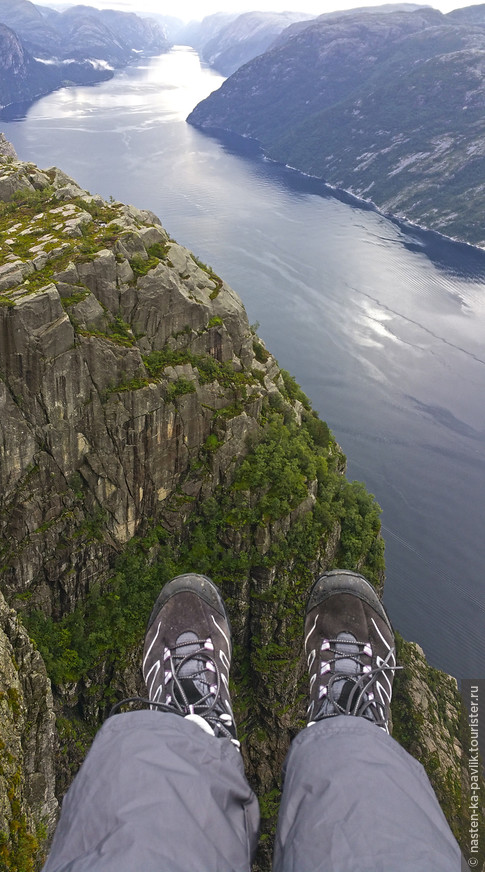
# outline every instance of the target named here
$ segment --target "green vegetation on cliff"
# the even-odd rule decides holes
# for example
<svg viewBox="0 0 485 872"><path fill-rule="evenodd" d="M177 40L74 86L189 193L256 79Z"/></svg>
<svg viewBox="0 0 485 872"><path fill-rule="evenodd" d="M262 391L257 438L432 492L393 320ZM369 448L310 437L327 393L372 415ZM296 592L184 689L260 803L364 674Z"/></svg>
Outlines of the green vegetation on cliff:
<svg viewBox="0 0 485 872"><path fill-rule="evenodd" d="M467 715L460 696L455 679L430 666L426 661L424 654L417 644L405 641L397 632L397 660L405 668L396 673L393 691L392 713L393 717L393 737L423 765L430 779L444 813L467 859L470 854L470 773L468 768L470 733ZM482 869L485 863L485 809L482 801L479 807L478 835L479 849L476 868ZM482 778L480 783L483 791L485 784Z"/></svg>
<svg viewBox="0 0 485 872"><path fill-rule="evenodd" d="M50 676L56 686L86 678L90 671L108 660L113 664L125 661L128 652L140 642L150 609L162 585L175 574L191 570L209 574L228 594L229 605L238 606L237 586L246 581L253 567L277 573L268 590L253 593L260 602L277 603L286 611L294 610L299 633L304 596L312 580L312 567L322 559L321 545L340 529L340 544L328 565L362 569L380 588L384 566L378 506L359 482L349 483L341 474L342 457L330 435L326 446L316 444L304 422L299 428L290 417L285 424L284 415L268 407L262 422L262 433L239 466L230 488L219 487L200 505L194 504L187 530L181 535L173 536L161 525L154 525L144 537L136 537L119 559L114 576L102 587L95 590L71 612L57 622L37 611L23 618L43 657ZM184 485L209 473L209 461L201 450L200 461L174 495L169 510L177 511L192 501L183 492ZM265 532L270 524L275 532L266 551L257 546L259 531ZM308 497L310 484L315 492L307 511L290 521L291 515ZM261 667L268 653L263 650L255 653ZM288 598L288 573L292 576L292 599ZM114 697L116 686L107 689L110 702ZM318 420L312 412L309 418L313 425Z"/></svg>
<svg viewBox="0 0 485 872"><path fill-rule="evenodd" d="M310 411L298 427L289 408L279 412L268 404L263 409L260 434L237 467L231 487L218 487L200 504L185 495L191 482L209 475L213 456L206 448L166 508L174 513L190 511L183 534L171 535L161 524L153 526L145 536L134 538L118 561L115 574L103 587L92 591L73 611L56 622L38 612L23 617L38 646L61 701L74 681L78 689L75 708L93 728L99 725L113 703L129 691L122 679L134 658L139 661L140 643L151 607L162 585L173 575L190 570L208 574L222 587L235 633L234 698L245 755L255 761L248 769L262 801L263 833L272 834L279 786L279 767L292 734L303 724L305 688L301 662L302 618L306 596L316 570L337 566L361 569L380 588L383 570L383 541L379 536L379 508L360 483L349 483L342 475L343 457L324 424ZM62 708L75 727L73 700ZM278 734L278 748L273 748L273 735ZM263 856L261 869L270 861Z"/></svg>

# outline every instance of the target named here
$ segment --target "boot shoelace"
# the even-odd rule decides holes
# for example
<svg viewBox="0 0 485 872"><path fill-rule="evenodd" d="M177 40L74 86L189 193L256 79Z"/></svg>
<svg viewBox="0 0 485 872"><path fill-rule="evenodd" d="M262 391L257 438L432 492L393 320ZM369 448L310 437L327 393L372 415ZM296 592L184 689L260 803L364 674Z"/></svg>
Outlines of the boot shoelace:
<svg viewBox="0 0 485 872"><path fill-rule="evenodd" d="M390 648L385 658L377 658L378 666L363 665L360 658L364 654L372 659L372 648L370 644L351 639L326 639L322 642L321 651L329 650L336 655L327 661L321 663L320 676L326 675L335 665L335 671L331 674L328 683L320 686L318 702L323 704L308 726L320 720L340 715L363 716L388 732L388 723L386 718L384 696L390 704L391 696L391 683L386 673L396 671L404 667L396 665L394 649ZM338 662L342 659L355 662L361 672L357 675L347 672L338 672ZM362 649L357 653L337 651L337 646L348 645L357 646ZM380 676L385 679L389 688L389 692L379 681ZM332 705L336 711L326 713L327 703ZM376 699L372 686L377 690L381 701ZM338 687L334 687L338 681Z"/></svg>
<svg viewBox="0 0 485 872"><path fill-rule="evenodd" d="M234 737L235 732L232 714L224 710L219 700L219 696L222 684L220 671L213 653L213 645L210 639L197 639L174 644L172 649L165 648L163 664L164 674L164 683L159 683L153 696L151 692L154 686L162 664L158 660L149 672L147 678L157 666L150 683L149 698L138 696L123 699L112 707L109 716L116 714L123 705L138 702L152 709L176 714L184 717L188 715L199 715L208 723L217 737L226 737L239 747L240 743ZM172 691L166 695L165 703L158 701L165 687ZM208 684L205 674L208 671L214 674L214 684ZM186 671L186 667L192 661L200 665L193 670ZM189 647L191 650L186 653L176 653ZM198 650L194 651L194 646L198 646ZM229 729L233 725L233 732Z"/></svg>

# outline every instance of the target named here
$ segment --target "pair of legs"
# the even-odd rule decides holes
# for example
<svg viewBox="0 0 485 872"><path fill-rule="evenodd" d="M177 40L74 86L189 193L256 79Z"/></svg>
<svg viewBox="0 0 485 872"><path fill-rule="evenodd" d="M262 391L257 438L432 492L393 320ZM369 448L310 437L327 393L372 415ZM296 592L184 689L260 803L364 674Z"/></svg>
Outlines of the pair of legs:
<svg viewBox="0 0 485 872"><path fill-rule="evenodd" d="M248 872L258 844L259 804L245 777L229 695L231 633L223 602L215 585L203 575L178 576L163 588L149 620L144 650L143 673L148 692L147 709L113 716L104 724L64 801L60 822L43 872ZM284 787L278 822L273 869L279 872L460 872L460 852L422 767L388 735L388 719L395 662L394 635L384 609L369 583L361 575L335 570L318 578L311 590L305 618L305 646L310 678L308 725L292 743L284 768Z"/></svg>

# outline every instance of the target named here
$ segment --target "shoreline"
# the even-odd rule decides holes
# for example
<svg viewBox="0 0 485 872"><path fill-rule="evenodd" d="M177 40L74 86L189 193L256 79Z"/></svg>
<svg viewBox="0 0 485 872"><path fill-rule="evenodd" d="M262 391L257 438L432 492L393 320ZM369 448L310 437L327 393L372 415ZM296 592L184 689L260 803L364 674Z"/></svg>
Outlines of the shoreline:
<svg viewBox="0 0 485 872"><path fill-rule="evenodd" d="M145 50L140 50L132 49L136 54L123 66L97 71L99 73L104 72L103 77L94 78L89 81L81 81L77 82L71 80L63 82L54 87L36 94L28 99L18 101L14 101L4 105L0 104L0 125L3 121L7 122L22 120L30 108L38 101L65 88L90 87L95 87L113 79L118 73L122 72L138 61L142 57L157 57L170 51L173 47L172 45L169 49L159 54L153 55L148 52L145 55ZM12 117L7 116L12 113Z"/></svg>
<svg viewBox="0 0 485 872"><path fill-rule="evenodd" d="M185 121L202 133L223 140L229 138L237 142L250 144L252 151L264 160L295 173L300 177L309 179L322 185L327 192L341 201L367 211L372 211L395 224L400 228L431 235L442 241L465 247L485 256L485 241L481 244L475 244L463 239L451 236L423 224L419 224L408 217L385 211L376 204L373 200L362 197L350 190L338 187L327 181L323 177L308 173L290 164L283 163L267 155L264 150L264 146L256 139L248 135L240 134L226 128L201 126L189 120L190 114Z"/></svg>

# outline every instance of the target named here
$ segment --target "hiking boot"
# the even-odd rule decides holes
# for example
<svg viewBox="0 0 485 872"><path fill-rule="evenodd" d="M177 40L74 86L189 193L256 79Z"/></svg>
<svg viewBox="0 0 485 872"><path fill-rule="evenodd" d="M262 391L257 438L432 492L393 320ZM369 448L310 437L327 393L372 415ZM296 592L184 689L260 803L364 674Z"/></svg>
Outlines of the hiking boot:
<svg viewBox="0 0 485 872"><path fill-rule="evenodd" d="M310 678L310 702L307 712L308 726L325 718L347 715L364 717L388 732L389 717L393 678L396 667L394 633L384 608L370 583L361 575L345 570L332 570L319 577L312 586L307 604L305 623L305 648Z"/></svg>
<svg viewBox="0 0 485 872"><path fill-rule="evenodd" d="M227 737L239 748L229 692L229 673L232 650L230 625L220 593L214 583L204 575L187 574L176 577L164 586L156 602L149 620L145 640L142 669L151 708L180 715L196 722L207 732L219 737Z"/></svg>

